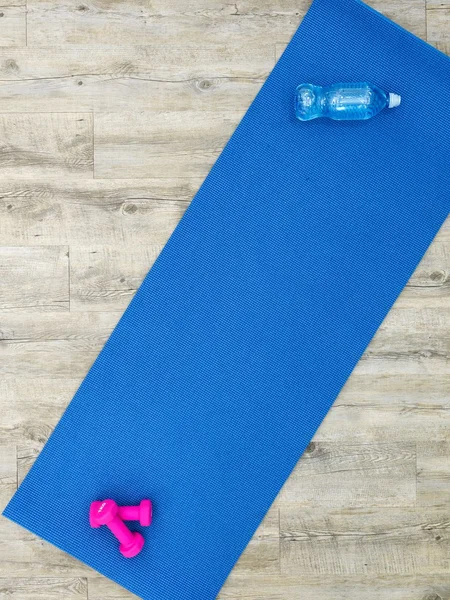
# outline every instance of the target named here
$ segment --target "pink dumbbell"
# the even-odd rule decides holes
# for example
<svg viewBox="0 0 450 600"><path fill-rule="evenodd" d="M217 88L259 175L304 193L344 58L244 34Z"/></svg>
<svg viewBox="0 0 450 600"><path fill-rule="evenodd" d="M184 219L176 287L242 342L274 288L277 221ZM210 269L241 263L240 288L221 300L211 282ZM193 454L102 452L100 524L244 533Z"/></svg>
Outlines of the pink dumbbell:
<svg viewBox="0 0 450 600"><path fill-rule="evenodd" d="M93 503L94 507L91 504L90 515L90 522L92 527L98 527L102 525L106 525L120 542L119 550L125 558L131 558L137 556L141 551L144 545L144 538L140 533L136 532L132 533L119 517L119 508L113 500L109 499L102 502Z"/></svg>
<svg viewBox="0 0 450 600"><path fill-rule="evenodd" d="M147 499L141 501L140 506L118 506L118 517L125 521L139 521L142 526L149 526L152 521L152 502ZM98 501L91 504L90 515L90 523L92 528L100 527L97 521L96 516L99 508L102 503Z"/></svg>

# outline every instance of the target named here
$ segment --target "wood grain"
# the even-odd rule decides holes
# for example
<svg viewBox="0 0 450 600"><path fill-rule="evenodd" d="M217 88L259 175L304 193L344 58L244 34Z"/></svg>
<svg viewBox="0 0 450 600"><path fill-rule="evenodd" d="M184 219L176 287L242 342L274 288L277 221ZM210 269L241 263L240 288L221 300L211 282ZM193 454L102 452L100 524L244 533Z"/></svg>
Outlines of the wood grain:
<svg viewBox="0 0 450 600"><path fill-rule="evenodd" d="M312 442L309 446L280 493L276 505L281 507L286 503L295 503L299 510L303 507L307 508L313 505L317 507L340 507L344 509L354 507L393 506L416 506L416 447L414 443L359 444L349 445L333 443ZM344 477L346 485L341 485Z"/></svg>
<svg viewBox="0 0 450 600"><path fill-rule="evenodd" d="M44 443L47 439L78 387L79 383L77 379L62 378L58 379L28 378L20 377L0 380L0 396L2 400L2 410L0 416L0 438L2 442L13 448L18 444L27 446Z"/></svg>
<svg viewBox="0 0 450 600"><path fill-rule="evenodd" d="M268 44L259 47L257 52L244 43L228 46L179 46L97 47L63 47L55 54L52 48L0 49L0 112L28 110L31 101L35 110L46 112L70 112L91 111L104 112L145 111L179 111L194 110L212 112L244 111L253 99L274 65L273 45Z"/></svg>
<svg viewBox="0 0 450 600"><path fill-rule="evenodd" d="M25 46L27 41L26 24L26 4L25 0L0 0L0 48L5 47L9 47L13 48L18 47Z"/></svg>
<svg viewBox="0 0 450 600"><path fill-rule="evenodd" d="M80 313L72 312L68 314L56 313L13 315L5 315L2 319L2 360L0 364L0 377L6 380L14 379L49 378L76 378L80 381L85 375L100 351L120 317L122 313L108 312L92 312Z"/></svg>
<svg viewBox="0 0 450 600"><path fill-rule="evenodd" d="M437 375L450 375L450 303L444 308L430 308L424 307L422 302L417 302L417 309L403 304L403 300L399 299L380 327L356 368L354 372L360 374L382 374L433 373Z"/></svg>
<svg viewBox="0 0 450 600"><path fill-rule="evenodd" d="M0 447L0 512L4 509L11 496L17 488L17 476L16 453L16 447L12 445L5 445L3 438Z"/></svg>
<svg viewBox="0 0 450 600"><path fill-rule="evenodd" d="M91 577L89 580L89 600L138 600L138 597L132 594L114 582L103 577Z"/></svg>
<svg viewBox="0 0 450 600"><path fill-rule="evenodd" d="M163 244L175 227L202 182L201 177L118 179L90 179L70 180L54 178L36 179L11 178L0 178L0 235L3 245L20 246L78 244L120 244L144 245L150 243ZM449 287L450 267L449 261L450 221L449 217L414 274L401 298L404 306L408 297L412 307L422 298L426 298L426 304L445 304Z"/></svg>
<svg viewBox="0 0 450 600"><path fill-rule="evenodd" d="M349 443L404 442L421 442L426 443L432 440L447 440L450 427L450 376L444 373L428 373L426 369L417 368L409 373L399 374L379 371L374 374L364 373L359 364L315 435L314 441ZM390 358L385 363L389 365Z"/></svg>
<svg viewBox="0 0 450 600"><path fill-rule="evenodd" d="M444 308L450 306L450 244L445 239L444 230L442 230L433 243L418 266L414 274L411 278L405 289L401 299L401 305L405 307L408 303L412 306L416 305L418 300L429 306L437 307L441 306Z"/></svg>
<svg viewBox="0 0 450 600"><path fill-rule="evenodd" d="M38 245L81 244L86 246L98 244L163 245L175 227L201 183L201 179L184 178L176 179L98 180L89 179L73 180L48 179L42 180L7 179L0 179L0 238L4 244L33 246Z"/></svg>
<svg viewBox="0 0 450 600"><path fill-rule="evenodd" d="M137 45L144 39L148 44L161 44L196 43L200 40L216 44L228 44L231 40L258 47L262 40L273 44L282 36L292 36L309 4L306 0L266 0L262 1L244 0L236 3L220 0L184 0L182 4L176 0L160 0L149 3L144 0L116 0L113 11L108 0L101 0L94 3L71 0L60 0L56 3L49 0L28 0L28 44L34 46L85 44L110 45L113 39L116 45Z"/></svg>
<svg viewBox="0 0 450 600"><path fill-rule="evenodd" d="M447 510L404 508L343 509L339 511L329 510L324 515L315 510L299 510L300 506L287 504L280 508L281 562L281 573L300 575L378 575L413 574L432 575L437 573L448 578L450 571L449 555L450 547L450 522Z"/></svg>
<svg viewBox="0 0 450 600"><path fill-rule="evenodd" d="M449 43L450 17L450 3L444 2L438 3L432 2L427 4L427 40L436 45L438 45L439 49L444 50L448 49L444 45Z"/></svg>
<svg viewBox="0 0 450 600"><path fill-rule="evenodd" d="M417 501L419 505L428 506L441 507L445 510L450 504L450 441L448 438L436 439L431 438L417 444Z"/></svg>
<svg viewBox="0 0 450 600"><path fill-rule="evenodd" d="M63 600L73 598L80 600L87 599L87 580L79 578L73 579L47 578L24 578L20 579L4 578L0 578L0 594L5 597L11 596L18 600Z"/></svg>
<svg viewBox="0 0 450 600"><path fill-rule="evenodd" d="M92 176L93 166L93 138L92 115L84 113L60 114L32 113L16 113L12 114L0 114L0 177L43 177L47 176L62 177L73 177Z"/></svg>
<svg viewBox="0 0 450 600"><path fill-rule="evenodd" d="M289 574L276 577L272 575L268 576L236 577L232 574L226 583L219 596L219 600L302 600L307 599L360 600L447 600L450 596L450 585L446 579L435 576L398 575L392 576L358 576L322 575L318 576ZM122 600L128 600L128 596L117 596Z"/></svg>
<svg viewBox="0 0 450 600"><path fill-rule="evenodd" d="M245 106L243 110L227 112L205 112L195 111L152 113L146 112L126 113L102 113L95 118L95 178L131 178L154 177L172 178L205 177L243 116Z"/></svg>
<svg viewBox="0 0 450 600"><path fill-rule="evenodd" d="M20 486L39 455L44 445L48 441L48 437L45 439L44 435L42 435L42 442L35 442L33 446L29 446L17 448L17 484Z"/></svg>
<svg viewBox="0 0 450 600"><path fill-rule="evenodd" d="M67 311L69 307L69 289L68 248L64 246L52 246L33 248L25 247L0 247L0 312L35 311Z"/></svg>
<svg viewBox="0 0 450 600"><path fill-rule="evenodd" d="M162 244L136 246L126 245L85 247L73 246L71 250L71 309L75 311L96 310L100 311L117 310L122 310L126 308L147 273L162 249Z"/></svg>
<svg viewBox="0 0 450 600"><path fill-rule="evenodd" d="M448 342L448 311L450 295L450 255L446 244L436 242L427 254L408 284L394 310L380 329L364 358L372 362L375 368L379 353L384 360L386 344L391 344L390 335L398 336L397 329L406 329L402 338L403 348L398 347L392 358L400 365L403 361L408 369L410 355L415 360L434 359L434 363L447 363L450 355L450 346ZM158 242L151 245L136 245L136 241L112 246L73 246L71 251L70 272L72 310L120 310L126 307L173 230L167 227L160 231L156 230L150 239L151 230L147 238ZM123 211L127 213L137 211L136 203L128 203ZM176 224L176 214L171 224L173 229ZM170 220L166 219L163 224L170 225ZM430 337L430 331L435 331L434 335ZM419 305L425 307L418 310Z"/></svg>
<svg viewBox="0 0 450 600"><path fill-rule="evenodd" d="M309 0L90 0L27 0L0 0L0 331L0 510L26 475L83 378L227 140L293 34L307 8ZM450 454L450 216L369 347L223 588L218 600L450 600L449 468ZM0 518L0 597L25 599L131 600L134 596L13 523ZM420 0L372 0L372 6L450 54L450 1Z"/></svg>

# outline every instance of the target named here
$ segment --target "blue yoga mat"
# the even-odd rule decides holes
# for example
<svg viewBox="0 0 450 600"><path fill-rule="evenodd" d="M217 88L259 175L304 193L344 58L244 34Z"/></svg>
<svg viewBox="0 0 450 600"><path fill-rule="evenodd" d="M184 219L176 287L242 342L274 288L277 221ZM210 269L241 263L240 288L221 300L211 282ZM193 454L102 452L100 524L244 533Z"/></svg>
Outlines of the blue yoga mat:
<svg viewBox="0 0 450 600"><path fill-rule="evenodd" d="M5 511L5 515L147 600L213 600L384 318L450 210L450 124L443 99L450 99L450 59L356 0L315 0L299 29L212 170L80 388L31 471ZM402 105L365 122L295 121L293 91L300 82L327 84L340 81L368 81L402 96ZM147 546L139 556L128 561L119 554L116 542L106 529L91 530L87 518L90 501L109 497L128 505L150 496L155 506L153 525L144 531Z"/></svg>

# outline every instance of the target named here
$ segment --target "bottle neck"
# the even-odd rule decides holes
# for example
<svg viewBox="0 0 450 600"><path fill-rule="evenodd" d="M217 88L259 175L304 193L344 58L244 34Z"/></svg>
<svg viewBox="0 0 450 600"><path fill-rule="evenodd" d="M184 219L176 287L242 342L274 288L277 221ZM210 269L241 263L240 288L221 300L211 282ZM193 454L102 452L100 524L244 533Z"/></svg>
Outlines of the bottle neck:
<svg viewBox="0 0 450 600"><path fill-rule="evenodd" d="M389 93L388 96L388 108L394 108L400 105L401 101L401 96L397 94L393 93Z"/></svg>

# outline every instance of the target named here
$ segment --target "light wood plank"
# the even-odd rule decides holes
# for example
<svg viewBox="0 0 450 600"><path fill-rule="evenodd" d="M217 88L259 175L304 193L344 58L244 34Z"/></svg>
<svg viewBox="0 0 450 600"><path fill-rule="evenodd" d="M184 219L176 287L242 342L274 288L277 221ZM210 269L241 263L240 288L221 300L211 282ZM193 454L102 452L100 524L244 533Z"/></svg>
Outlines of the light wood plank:
<svg viewBox="0 0 450 600"><path fill-rule="evenodd" d="M315 442L364 443L417 442L428 442L434 439L447 439L450 428L450 376L442 373L419 371L404 374L386 373L367 374L358 366L342 391L314 437Z"/></svg>
<svg viewBox="0 0 450 600"><path fill-rule="evenodd" d="M443 577L438 575L424 576L399 575L393 576L356 576L322 575L318 576L293 574L277 577L273 575L267 576L236 577L232 572L217 600L306 600L320 598L320 600L446 600L450 595L450 583Z"/></svg>
<svg viewBox="0 0 450 600"><path fill-rule="evenodd" d="M56 3L49 0L28 0L28 42L30 46L43 46L59 44L80 44L111 45L111 39L118 45L137 45L144 39L153 44L178 44L181 39L185 45L203 40L209 43L228 44L230 39L258 46L261 42L274 43L281 35L289 37L294 33L309 4L308 0L262 0L243 0L236 3L223 0L191 0L181 3L176 0L156 0L150 4L144 0L116 0L113 11L108 0L100 0L94 4L77 0L60 0Z"/></svg>
<svg viewBox="0 0 450 600"><path fill-rule="evenodd" d="M10 498L17 488L17 476L16 453L16 445L7 445L2 437L0 448L0 513L4 509Z"/></svg>
<svg viewBox="0 0 450 600"><path fill-rule="evenodd" d="M19 314L11 314L3 315L0 333L3 341L14 343L55 342L63 340L71 341L77 346L79 351L97 350L103 346L122 313L118 312L98 313L85 312L81 314L61 313Z"/></svg>
<svg viewBox="0 0 450 600"><path fill-rule="evenodd" d="M377 408L396 406L406 412L416 408L433 411L438 411L447 407L450 402L450 393L449 376L443 373L439 374L430 373L396 374L385 373L369 375L358 372L358 366L343 388L336 401L334 406L343 408L352 406L364 408L372 407Z"/></svg>
<svg viewBox="0 0 450 600"><path fill-rule="evenodd" d="M109 45L111 37L122 45L138 44L143 37L152 43L177 44L180 38L189 43L203 38L213 43L228 43L230 38L252 44L262 40L273 43L282 39L290 39L310 4L307 0L299 2L282 0L257 2L253 0L229 3L218 0L208 0L185 2L182 6L174 0L153 2L150 8L143 0L116 2L114 12L110 11L106 0L93 6L68 0L61 0L56 6L47 0L32 0L29 4L28 40L31 46L44 46L48 44L86 44L95 39L97 45ZM425 37L425 0L372 0L371 5L417 35Z"/></svg>
<svg viewBox="0 0 450 600"><path fill-rule="evenodd" d="M22 446L26 445L41 444L45 442L71 399L79 386L79 381L75 379L29 379L21 377L20 378L0 381L1 412L0 425L0 439L6 444Z"/></svg>
<svg viewBox="0 0 450 600"><path fill-rule="evenodd" d="M333 406L315 436L315 441L337 441L351 443L356 440L360 441L375 442L395 440L408 442L415 439L425 442L434 436L443 438L447 438L450 425L450 405L440 408L425 408L421 406L406 407L394 405L372 406Z"/></svg>
<svg viewBox="0 0 450 600"><path fill-rule="evenodd" d="M14 315L7 315L2 318L3 335L2 346L2 361L0 361L0 377L4 379L55 378L64 378L81 380L85 375L105 343L122 313L109 312L105 313L93 312L91 313L72 313L68 314L54 313Z"/></svg>
<svg viewBox="0 0 450 600"><path fill-rule="evenodd" d="M427 40L437 46L444 51L448 51L450 24L450 3L443 2L441 3L433 3L427 5Z"/></svg>
<svg viewBox="0 0 450 600"><path fill-rule="evenodd" d="M68 180L55 179L35 180L11 179L0 180L0 238L4 244L15 245L85 244L86 246L98 244L129 244L134 246L151 244L163 246L183 214L201 183L201 179L97 180L92 179Z"/></svg>
<svg viewBox="0 0 450 600"><path fill-rule="evenodd" d="M0 312L65 311L69 310L68 259L68 248L64 246L49 246L45 247L0 247Z"/></svg>
<svg viewBox="0 0 450 600"><path fill-rule="evenodd" d="M18 447L17 452L17 472L18 486L20 486L39 455L51 432L51 430L45 439L43 434L42 437L42 442L35 442L33 446L25 447Z"/></svg>
<svg viewBox="0 0 450 600"><path fill-rule="evenodd" d="M427 511L410 508L390 508L341 510L322 513L315 510L299 510L298 505L280 506L281 558L281 570L283 574L344 575L376 575L413 574L434 575L447 579L450 572L450 522L447 510L440 511L431 509Z"/></svg>
<svg viewBox="0 0 450 600"><path fill-rule="evenodd" d="M358 374L379 374L434 373L438 375L450 375L450 303L447 302L445 307L431 308L417 308L403 305L400 298L384 321L355 369Z"/></svg>
<svg viewBox="0 0 450 600"><path fill-rule="evenodd" d="M94 575L94 571L82 563L48 543L38 538L26 530L2 517L0 517L0 526L0 577L8 578L55 577L67 578Z"/></svg>
<svg viewBox="0 0 450 600"><path fill-rule="evenodd" d="M16 600L47 600L56 599L63 600L71 598L75 598L80 600L88 598L87 593L87 580L79 578L74 579L38 578L0 578L0 594L6 598L11 596Z"/></svg>
<svg viewBox="0 0 450 600"><path fill-rule="evenodd" d="M61 46L56 53L54 48L12 49L0 50L0 112L28 111L31 102L35 110L46 112L83 111L114 112L151 110L156 111L182 111L191 110L221 112L236 111L242 114L256 95L274 64L273 43L259 47L257 52L246 44L235 44L224 46L207 46L201 45L169 47L165 45L155 46L94 48Z"/></svg>
<svg viewBox="0 0 450 600"><path fill-rule="evenodd" d="M416 448L414 443L358 444L349 445L334 443L311 442L291 476L284 486L277 499L277 505L281 506L285 503L295 503L299 511L304 507L340 507L344 508L382 506L414 506L416 501Z"/></svg>
<svg viewBox="0 0 450 600"><path fill-rule="evenodd" d="M99 178L125 178L158 177L168 178L205 177L238 124L242 115L242 111L221 113L193 111L156 113L148 112L139 113L103 114L96 116L95 129L95 176Z"/></svg>
<svg viewBox="0 0 450 600"><path fill-rule="evenodd" d="M99 244L131 243L135 245L153 243L162 245L177 224L202 182L202 178L167 178L126 180L118 179L90 179L72 180L45 178L46 180L5 178L0 180L0 235L3 245L26 245ZM409 283L425 288L411 293L408 288L401 297L404 302L405 292L410 295L415 306L423 295L427 298L427 305L432 298L434 305L445 302L445 293L448 288L448 260L450 236L450 221L449 217ZM438 289L426 290L428 285Z"/></svg>
<svg viewBox="0 0 450 600"><path fill-rule="evenodd" d="M15 177L78 177L83 176L88 177L92 176L93 168L93 139L92 116L86 113L56 114L36 113L17 113L13 114L0 114L0 178Z"/></svg>
<svg viewBox="0 0 450 600"><path fill-rule="evenodd" d="M417 306L416 300L426 301L428 306L441 306L446 307L450 305L450 243L443 240L444 235L439 235L430 247L417 268L407 285L401 297L402 306Z"/></svg>
<svg viewBox="0 0 450 600"><path fill-rule="evenodd" d="M147 244L150 240L156 244L163 244L180 219L202 182L202 178L166 178L126 180L118 179L90 179L72 180L45 178L46 180L5 178L0 180L0 235L3 245L43 245L117 243ZM448 284L450 225L449 217L409 283L426 289L428 285L444 289L419 290L413 293L406 289L414 304L424 295L436 305L437 301L444 302ZM401 298L404 302L405 290Z"/></svg>
<svg viewBox="0 0 450 600"><path fill-rule="evenodd" d="M441 39L437 41L429 40L429 43L433 45L439 50L444 53L448 55L450 55L450 35L446 36L447 35L443 35ZM448 221L450 219L447 219L447 223Z"/></svg>
<svg viewBox="0 0 450 600"><path fill-rule="evenodd" d="M432 506L446 508L450 505L450 440L448 435L446 438L439 441L431 438L427 441L420 442L417 446L417 466L418 470L417 487L417 493L418 503L422 506Z"/></svg>
<svg viewBox="0 0 450 600"><path fill-rule="evenodd" d="M172 179L167 178L126 180L117 179L74 180L48 179L43 180L6 178L0 180L0 238L4 245L52 245L76 243L114 243L131 242L135 245L148 243L150 239L158 244L163 244L178 222L201 184L201 178ZM426 297L428 305L430 300L444 303L449 286L449 259L450 221L449 217L416 271L402 296L403 302L407 293L416 306L416 298ZM411 286L422 289L411 292Z"/></svg>
<svg viewBox="0 0 450 600"><path fill-rule="evenodd" d="M97 311L122 310L126 308L139 286L162 249L162 245L133 246L127 245L118 246L72 247L71 254L71 311L99 310Z"/></svg>
<svg viewBox="0 0 450 600"><path fill-rule="evenodd" d="M146 77L150 80L172 83L191 79L212 77L215 73L219 76L236 80L241 79L245 80L257 75L264 78L274 62L273 44L263 42L258 48L258 52L243 43L227 44L207 44L198 39L192 44L183 45L178 38L175 45L152 45L120 46L116 44L105 47L89 44L85 46L61 46L56 54L52 45L40 48L0 49L0 81L39 81L43 80L72 78L78 87L77 77L96 76L107 78ZM14 5L19 3L13 0Z"/></svg>
<svg viewBox="0 0 450 600"><path fill-rule="evenodd" d="M114 582L104 577L91 577L89 580L89 600L138 600L138 597L132 594Z"/></svg>
<svg viewBox="0 0 450 600"><path fill-rule="evenodd" d="M3 47L20 47L26 45L26 6L24 0L0 0L0 49Z"/></svg>

